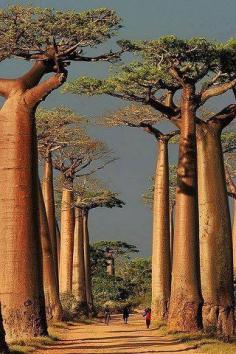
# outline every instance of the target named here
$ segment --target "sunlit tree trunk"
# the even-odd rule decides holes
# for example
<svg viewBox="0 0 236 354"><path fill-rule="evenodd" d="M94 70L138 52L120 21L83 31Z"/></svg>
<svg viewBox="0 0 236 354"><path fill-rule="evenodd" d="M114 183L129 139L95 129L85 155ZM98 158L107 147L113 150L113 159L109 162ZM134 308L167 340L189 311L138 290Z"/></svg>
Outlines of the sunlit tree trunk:
<svg viewBox="0 0 236 354"><path fill-rule="evenodd" d="M57 246L57 253L58 267L58 271L59 273L60 265L60 247L61 239L59 226L57 220L56 221L56 230Z"/></svg>
<svg viewBox="0 0 236 354"><path fill-rule="evenodd" d="M174 245L173 247L174 243L174 213L175 203L171 203L170 210L170 247L171 263L171 267L172 269L173 259L173 251Z"/></svg>
<svg viewBox="0 0 236 354"><path fill-rule="evenodd" d="M202 311L204 328L212 330L215 329L227 336L232 335L234 324L233 274L232 243L232 238L230 216L225 176L222 148L220 139L221 129L220 125L214 122L208 124L204 123L198 127L198 138L197 142L198 160L198 176L199 198L200 232L200 255L202 292L204 300L203 313Z"/></svg>
<svg viewBox="0 0 236 354"><path fill-rule="evenodd" d="M74 227L74 218L73 195L73 190L63 186L62 194L61 213L61 236L60 259L60 270L59 285L60 293L72 293L72 279L73 263Z"/></svg>
<svg viewBox="0 0 236 354"><path fill-rule="evenodd" d="M75 220L74 239L74 243L73 266L73 293L78 303L77 310L87 313L87 306L86 289L85 274L84 251L83 227L83 221L82 210L78 208L75 208Z"/></svg>
<svg viewBox="0 0 236 354"><path fill-rule="evenodd" d="M92 294L91 273L90 252L89 238L88 225L88 210L83 210L83 225L84 245L84 252L85 272L86 292L87 302L88 306L89 316L91 316L93 311L93 299Z"/></svg>
<svg viewBox="0 0 236 354"><path fill-rule="evenodd" d="M39 213L40 233L42 249L43 265L43 280L44 286L45 304L47 320L52 321L62 321L62 307L60 302L56 276L53 257L51 241L49 231L48 222L40 183L39 180Z"/></svg>
<svg viewBox="0 0 236 354"><path fill-rule="evenodd" d="M170 295L171 276L170 259L170 241L169 218L169 177L168 154L168 142L165 140L159 140L158 144L159 148L155 178L155 182L153 204L153 235L152 258L152 317L153 321L167 318Z"/></svg>
<svg viewBox="0 0 236 354"><path fill-rule="evenodd" d="M41 260L41 247L38 229L38 192L37 188L38 178L36 133L33 101L37 98L38 91L34 91L34 96L30 94L31 90L25 91L25 87L32 87L37 84L45 71L44 64L36 63L31 71L19 79L10 81L9 85L12 89L8 89L10 93L0 111L0 192L0 269L5 271L0 271L0 297L2 305L2 312L7 338L12 340L18 337L29 337L47 334L45 313ZM9 88L6 82L5 89Z"/></svg>
<svg viewBox="0 0 236 354"><path fill-rule="evenodd" d="M57 242L56 229L55 208L54 197L53 178L53 174L52 159L51 154L49 151L48 153L45 160L44 167L44 172L42 185L42 189L45 206L49 229L52 247L52 251L56 276L57 283L57 287L59 290L58 277L58 265Z"/></svg>
<svg viewBox="0 0 236 354"><path fill-rule="evenodd" d="M202 301L200 287L199 260L198 218L197 195L196 159L195 108L193 104L194 86L187 84L183 87L181 109L181 129L179 151L179 157L177 173L178 177L176 199L174 252L172 272L172 277L171 296L168 323L169 329L183 331L193 331L198 330L201 326L201 305Z"/></svg>

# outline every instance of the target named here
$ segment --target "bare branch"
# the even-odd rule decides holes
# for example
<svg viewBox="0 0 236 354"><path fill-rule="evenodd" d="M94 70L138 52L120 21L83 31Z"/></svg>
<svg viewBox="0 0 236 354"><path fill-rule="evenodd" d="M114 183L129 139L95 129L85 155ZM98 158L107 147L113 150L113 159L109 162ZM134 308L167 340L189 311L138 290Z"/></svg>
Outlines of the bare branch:
<svg viewBox="0 0 236 354"><path fill-rule="evenodd" d="M199 106L204 104L207 100L215 96L217 96L223 94L229 90L232 89L234 89L236 85L236 79L235 79L231 81L223 84L216 85L207 89L200 93L199 98L198 96Z"/></svg>
<svg viewBox="0 0 236 354"><path fill-rule="evenodd" d="M219 123L221 128L223 129L225 127L235 118L236 114L236 104L232 104L228 106L221 111L216 114L209 119L208 122Z"/></svg>

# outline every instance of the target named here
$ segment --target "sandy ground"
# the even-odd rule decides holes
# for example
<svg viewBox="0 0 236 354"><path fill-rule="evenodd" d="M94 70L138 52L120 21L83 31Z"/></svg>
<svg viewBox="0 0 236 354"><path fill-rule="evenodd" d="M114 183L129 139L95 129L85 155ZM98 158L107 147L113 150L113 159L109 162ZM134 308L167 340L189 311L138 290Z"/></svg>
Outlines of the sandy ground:
<svg viewBox="0 0 236 354"><path fill-rule="evenodd" d="M181 353L185 352L190 353L197 353L197 350L187 344L179 343L179 341L168 336L158 336L156 330L152 326L148 331L145 327L144 321L140 313L130 316L128 325L123 324L121 315L113 315L111 321L108 326L101 322L97 322L89 325L74 324L66 329L59 329L58 334L62 340L57 342L54 346L46 347L42 350L35 352L35 354L70 354L81 353L86 354L107 353L111 354L130 353Z"/></svg>

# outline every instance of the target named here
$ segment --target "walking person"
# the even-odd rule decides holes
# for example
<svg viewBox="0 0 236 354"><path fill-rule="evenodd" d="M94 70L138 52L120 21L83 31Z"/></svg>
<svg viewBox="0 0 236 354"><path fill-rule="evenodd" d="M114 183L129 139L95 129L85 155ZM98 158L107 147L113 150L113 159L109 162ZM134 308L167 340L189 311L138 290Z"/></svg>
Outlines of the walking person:
<svg viewBox="0 0 236 354"><path fill-rule="evenodd" d="M144 318L145 316L146 325L147 329L149 329L151 322L151 310L152 309L148 308L146 309L145 310L143 316Z"/></svg>
<svg viewBox="0 0 236 354"><path fill-rule="evenodd" d="M128 322L129 312L129 307L127 306L125 306L123 310L123 319L125 324L129 323Z"/></svg>
<svg viewBox="0 0 236 354"><path fill-rule="evenodd" d="M111 319L111 315L110 310L108 306L106 306L104 312L105 324L109 325L110 319Z"/></svg>

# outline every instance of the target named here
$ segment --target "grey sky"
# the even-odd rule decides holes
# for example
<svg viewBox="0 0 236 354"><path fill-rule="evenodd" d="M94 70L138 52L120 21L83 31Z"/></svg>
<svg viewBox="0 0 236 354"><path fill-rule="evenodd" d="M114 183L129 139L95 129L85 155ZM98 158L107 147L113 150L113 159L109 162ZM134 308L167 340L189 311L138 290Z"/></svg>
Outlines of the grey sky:
<svg viewBox="0 0 236 354"><path fill-rule="evenodd" d="M121 193L121 198L127 203L124 209L102 210L97 210L91 213L90 224L90 230L91 240L111 239L124 240L136 244L140 249L143 255L149 255L151 242L151 213L148 207L144 206L141 200L141 196L148 184L148 178L153 174L156 148L154 140L139 129L129 128L114 128L110 129L98 128L90 128L90 132L96 136L105 140L120 158L120 160L108 167L100 174L114 190ZM124 27L120 32L119 38L140 39L147 39L156 38L165 34L175 34L182 37L203 36L219 40L223 40L236 36L236 27L235 22L236 0L109 0L105 1L97 0L63 0L51 1L43 0L30 2L35 6L54 7L58 9L70 8L78 11L95 7L109 7L115 9L122 18ZM50 95L44 105L48 107L54 107L59 104L68 105L79 113L92 116L117 108L123 103L119 100L104 96L91 98L63 95L57 92ZM71 65L69 79L81 75L91 75L102 76L107 74L109 65L102 63L93 64L77 63ZM1 77L9 77L22 74L30 65L21 61L6 61L1 63L0 72ZM217 109L228 103L232 101L232 97L228 96L216 102ZM26 5L29 1L10 1L0 0L1 7L11 4L21 3ZM174 147L170 147L170 154L172 161L176 155ZM104 46L111 49L114 40ZM167 130L167 124L162 128Z"/></svg>

